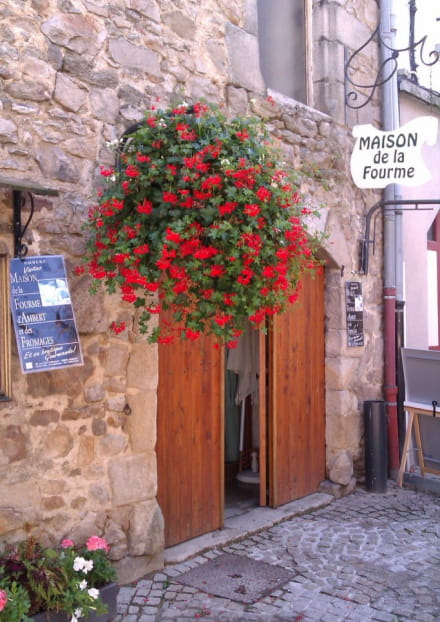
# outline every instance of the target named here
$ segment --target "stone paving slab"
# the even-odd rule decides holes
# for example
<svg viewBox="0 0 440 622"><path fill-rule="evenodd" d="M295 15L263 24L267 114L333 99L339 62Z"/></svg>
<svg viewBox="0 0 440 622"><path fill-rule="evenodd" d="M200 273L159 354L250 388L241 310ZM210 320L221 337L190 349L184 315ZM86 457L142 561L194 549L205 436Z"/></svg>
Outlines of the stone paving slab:
<svg viewBox="0 0 440 622"><path fill-rule="evenodd" d="M245 556L229 553L223 553L176 577L175 580L185 585L193 586L198 590L243 603L253 603L276 590L293 578L294 574L277 565L251 559Z"/></svg>
<svg viewBox="0 0 440 622"><path fill-rule="evenodd" d="M294 516L242 539L204 552L190 559L166 565L163 571L144 578L135 585L121 587L118 599L118 614L114 622L156 622L162 620L182 622L202 618L208 621L248 622L440 622L440 498L432 494L399 488L390 481L385 494L367 493L360 487L351 494L305 514ZM252 603L235 602L232 598L217 596L179 582L179 576L225 553L267 563L293 573L293 579Z"/></svg>

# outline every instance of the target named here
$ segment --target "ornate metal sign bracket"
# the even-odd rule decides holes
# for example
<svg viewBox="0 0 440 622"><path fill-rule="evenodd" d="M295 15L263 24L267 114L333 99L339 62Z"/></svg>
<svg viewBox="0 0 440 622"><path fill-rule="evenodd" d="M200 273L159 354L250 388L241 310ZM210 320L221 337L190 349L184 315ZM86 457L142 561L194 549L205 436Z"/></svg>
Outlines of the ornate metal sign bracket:
<svg viewBox="0 0 440 622"><path fill-rule="evenodd" d="M12 191L13 215L12 230L14 238L14 256L20 258L24 258L28 251L28 247L23 241L24 237L32 219L34 212L34 203L33 194L51 196L58 196L59 192L55 189L41 186L36 183L0 176L0 190L4 188ZM25 193L29 195L30 199L30 212L26 223L22 225L22 210L26 203L25 197Z"/></svg>
<svg viewBox="0 0 440 622"><path fill-rule="evenodd" d="M396 73L398 69L398 58L400 53L407 52L410 54L412 68L416 69L415 58L416 51L418 51L420 63L426 66L432 66L440 60L440 52L433 50L427 53L425 47L426 45L427 35L423 36L419 41L415 42L413 37L410 37L410 46L403 48L392 48L384 41L380 34L380 27L378 26L366 42L355 51L345 60L344 75L345 97L345 104L347 108L354 109L360 109L367 105L372 99L377 89L388 82ZM354 79L353 76L359 61L358 57L367 46L374 41L382 45L391 53L379 66L375 79L372 83L362 84ZM413 22L411 28L413 33Z"/></svg>
<svg viewBox="0 0 440 622"><path fill-rule="evenodd" d="M30 202L30 212L27 221L23 226L22 221L22 208L24 207L26 200L22 191L13 189L13 221L14 243L14 256L21 259L25 257L28 251L28 247L23 241L23 239L34 214L34 202L32 194L29 192Z"/></svg>

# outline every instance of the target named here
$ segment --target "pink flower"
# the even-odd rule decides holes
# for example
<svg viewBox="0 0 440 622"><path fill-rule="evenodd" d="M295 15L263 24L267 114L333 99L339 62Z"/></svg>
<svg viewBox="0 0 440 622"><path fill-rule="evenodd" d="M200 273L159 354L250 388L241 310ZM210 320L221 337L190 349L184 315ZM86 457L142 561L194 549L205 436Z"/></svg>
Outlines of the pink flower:
<svg viewBox="0 0 440 622"><path fill-rule="evenodd" d="M5 590L0 590L0 612L5 608L8 601L8 599L7 594Z"/></svg>
<svg viewBox="0 0 440 622"><path fill-rule="evenodd" d="M61 543L61 547L64 548L69 548L74 547L74 542L70 539L63 539Z"/></svg>
<svg viewBox="0 0 440 622"><path fill-rule="evenodd" d="M97 536L92 536L87 540L86 547L87 545L87 550L91 551L96 550L104 550L107 552L109 551L109 547L105 539Z"/></svg>

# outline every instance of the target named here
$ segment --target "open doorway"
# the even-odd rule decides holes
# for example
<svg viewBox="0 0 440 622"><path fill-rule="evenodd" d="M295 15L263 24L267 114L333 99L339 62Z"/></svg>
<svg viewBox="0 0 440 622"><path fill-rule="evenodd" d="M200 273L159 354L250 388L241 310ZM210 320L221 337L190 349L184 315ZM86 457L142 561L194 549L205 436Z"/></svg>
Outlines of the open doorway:
<svg viewBox="0 0 440 622"><path fill-rule="evenodd" d="M258 432L257 460L260 483L253 487L239 486L236 474L226 478L225 433L225 375L226 365L223 352L214 347L214 340L204 335L195 342L188 340L169 345L159 344L159 369L157 423L157 444L158 500L164 516L165 545L170 546L222 527L230 509L245 508L246 504L275 507L317 491L325 475L324 274L305 279L299 301L293 308L274 318L268 336L261 331L252 331L258 335L258 425L249 426L246 421L255 420L245 401L244 412L243 449L254 449L254 435ZM232 473L239 467L228 466Z"/></svg>
<svg viewBox="0 0 440 622"><path fill-rule="evenodd" d="M260 333L249 326L238 342L237 347L228 351L225 357L225 447L224 451L225 461L225 490L224 513L225 519L241 514L260 504L261 465L260 440L260 392L259 388L260 346Z"/></svg>

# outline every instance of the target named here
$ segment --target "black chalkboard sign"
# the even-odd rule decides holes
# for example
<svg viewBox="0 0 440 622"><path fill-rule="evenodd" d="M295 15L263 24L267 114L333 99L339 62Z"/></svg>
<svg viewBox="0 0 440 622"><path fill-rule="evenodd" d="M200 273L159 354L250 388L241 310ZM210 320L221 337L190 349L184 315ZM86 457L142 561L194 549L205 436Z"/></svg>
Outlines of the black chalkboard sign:
<svg viewBox="0 0 440 622"><path fill-rule="evenodd" d="M362 285L360 282L350 281L345 283L346 305L347 343L348 347L359 346L364 346L363 316L363 308Z"/></svg>
<svg viewBox="0 0 440 622"><path fill-rule="evenodd" d="M28 257L21 259L16 258L11 260L10 267L11 308L21 366L23 373L39 372L84 364L73 311L63 257L58 255Z"/></svg>

